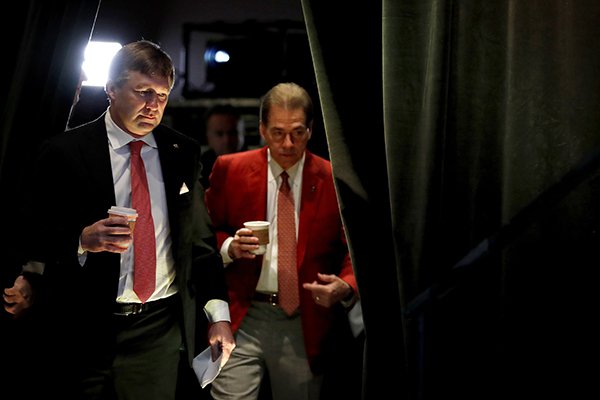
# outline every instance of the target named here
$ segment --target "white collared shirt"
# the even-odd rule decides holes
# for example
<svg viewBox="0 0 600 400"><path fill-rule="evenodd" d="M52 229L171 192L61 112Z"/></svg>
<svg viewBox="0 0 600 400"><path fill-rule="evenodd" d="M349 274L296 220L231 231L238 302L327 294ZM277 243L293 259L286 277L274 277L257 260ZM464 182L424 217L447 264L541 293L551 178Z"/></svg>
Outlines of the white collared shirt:
<svg viewBox="0 0 600 400"><path fill-rule="evenodd" d="M170 228L168 220L166 196L155 136L151 133L140 139L148 145L142 148L141 155L146 169L151 201L152 215L155 226L157 261L156 288L149 301L157 300L172 295L176 293L174 260L171 251L172 244L170 234ZM107 109L105 117L105 125L107 130L109 151L117 206L131 207L130 149L128 145L134 138L116 125ZM128 250L121 254L121 258L118 291L116 301L121 302L140 302L133 289L133 243ZM213 299L208 301L204 307L204 311L210 324L221 320L231 322L228 303L219 299ZM83 251L80 243L79 254L80 265L84 265L87 253Z"/></svg>
<svg viewBox="0 0 600 400"><path fill-rule="evenodd" d="M152 301L169 296L176 293L174 261L172 257L171 246L170 228L168 218L166 196L157 145L152 132L139 139L146 143L141 152L141 156L145 165L150 193L152 213L156 238L156 289L148 301ZM131 207L130 149L128 145L134 138L117 126L110 116L110 112L106 112L105 118L115 191L116 206ZM140 302L133 289L133 242L127 251L121 255L121 264L117 297L117 302Z"/></svg>
<svg viewBox="0 0 600 400"><path fill-rule="evenodd" d="M270 242L267 246L266 252L264 256L260 275L256 290L260 292L274 293L278 291L277 267L278 254L277 231L277 201L279 188L282 182L280 175L283 170L272 158L268 150L267 199L267 220L271 222L270 237ZM299 215L301 197L302 177L305 157L304 153L302 157L294 166L286 170L289 176L288 181L294 198L295 216L296 238L298 237Z"/></svg>

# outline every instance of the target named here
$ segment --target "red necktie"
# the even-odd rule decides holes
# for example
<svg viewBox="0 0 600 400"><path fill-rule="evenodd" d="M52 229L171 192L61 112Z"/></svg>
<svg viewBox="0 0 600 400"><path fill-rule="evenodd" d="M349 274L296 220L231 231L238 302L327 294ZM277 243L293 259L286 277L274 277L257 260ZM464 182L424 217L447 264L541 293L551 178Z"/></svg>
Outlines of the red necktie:
<svg viewBox="0 0 600 400"><path fill-rule="evenodd" d="M294 200L288 181L288 175L285 171L280 174L282 182L279 189L277 205L277 219L278 223L277 228L278 235L277 239L278 247L278 275L279 305L289 316L299 307L298 278L296 259L297 258L296 241L295 214Z"/></svg>
<svg viewBox="0 0 600 400"><path fill-rule="evenodd" d="M133 289L143 304L144 304L154 291L155 287L156 265L156 246L153 220L151 212L151 207L149 191L145 167L140 153L144 143L143 141L130 141L131 157L131 173L132 207L137 210L138 216L133 237L134 255L134 282Z"/></svg>

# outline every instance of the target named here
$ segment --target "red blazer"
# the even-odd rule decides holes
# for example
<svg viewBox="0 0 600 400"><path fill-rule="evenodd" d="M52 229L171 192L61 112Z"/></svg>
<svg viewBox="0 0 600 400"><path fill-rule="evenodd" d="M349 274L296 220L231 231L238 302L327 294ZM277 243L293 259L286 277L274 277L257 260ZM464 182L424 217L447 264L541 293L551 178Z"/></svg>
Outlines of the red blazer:
<svg viewBox="0 0 600 400"><path fill-rule="evenodd" d="M315 304L309 291L301 287L303 283L317 281L317 272L337 275L349 284L356 293L356 283L347 246L335 191L330 162L306 151L302 185L301 203L299 219L297 262L299 278L300 308L306 350L312 369L317 371L322 347L333 322L333 308L326 308ZM217 239L219 248L226 238L234 235L236 230L242 227L245 221L266 219L267 199L267 147L259 149L225 155L217 158L210 176L210 185L206 193L207 206L217 233ZM229 291L232 329L237 330L250 305L261 272L262 256L257 256L254 260L246 259L236 260L225 269Z"/></svg>

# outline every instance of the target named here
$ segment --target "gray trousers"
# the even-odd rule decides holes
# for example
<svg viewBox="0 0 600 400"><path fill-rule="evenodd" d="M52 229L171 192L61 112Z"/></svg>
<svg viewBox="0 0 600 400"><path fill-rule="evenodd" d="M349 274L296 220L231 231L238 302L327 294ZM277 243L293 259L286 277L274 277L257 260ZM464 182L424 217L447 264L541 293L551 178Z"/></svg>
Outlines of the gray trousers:
<svg viewBox="0 0 600 400"><path fill-rule="evenodd" d="M300 316L298 312L289 318L279 307L263 302L253 302L249 310L236 334L236 346L229 360L212 384L211 394L215 400L235 399L240 400L257 400L261 383L265 374L269 376L273 400L318 400L322 380L322 376L314 376L310 370L305 350Z"/></svg>

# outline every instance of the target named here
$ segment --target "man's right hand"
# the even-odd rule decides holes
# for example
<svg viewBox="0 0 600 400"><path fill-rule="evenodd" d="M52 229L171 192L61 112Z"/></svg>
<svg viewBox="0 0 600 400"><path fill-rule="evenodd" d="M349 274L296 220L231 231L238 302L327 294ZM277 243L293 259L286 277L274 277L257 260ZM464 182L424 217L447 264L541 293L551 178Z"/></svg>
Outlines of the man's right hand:
<svg viewBox="0 0 600 400"><path fill-rule="evenodd" d="M228 251L228 255L234 260L241 258L247 258L252 259L256 257L256 255L250 252L259 248L258 244L259 240L257 237L252 235L252 231L247 228L241 228L237 230L235 235L229 246Z"/></svg>
<svg viewBox="0 0 600 400"><path fill-rule="evenodd" d="M4 310L16 317L21 317L34 303L34 292L32 286L26 278L22 275L19 275L15 280L13 287L4 289L3 297L4 303Z"/></svg>
<svg viewBox="0 0 600 400"><path fill-rule="evenodd" d="M113 216L104 219L84 228L81 235L81 245L84 251L97 252L106 251L116 253L124 253L128 248L132 241L132 233L129 227L127 217L123 216Z"/></svg>

